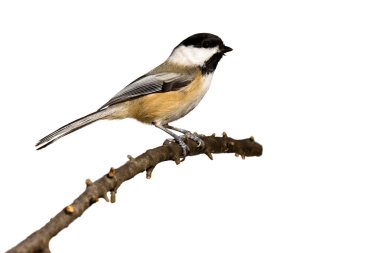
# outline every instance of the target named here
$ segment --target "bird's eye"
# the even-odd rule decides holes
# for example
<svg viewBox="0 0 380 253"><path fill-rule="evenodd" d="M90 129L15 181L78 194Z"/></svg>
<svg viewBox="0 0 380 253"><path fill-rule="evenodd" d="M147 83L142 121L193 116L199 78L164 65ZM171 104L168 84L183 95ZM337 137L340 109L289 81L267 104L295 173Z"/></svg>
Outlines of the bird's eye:
<svg viewBox="0 0 380 253"><path fill-rule="evenodd" d="M202 47L205 48L210 48L212 45L211 41L207 40L204 40L202 43Z"/></svg>

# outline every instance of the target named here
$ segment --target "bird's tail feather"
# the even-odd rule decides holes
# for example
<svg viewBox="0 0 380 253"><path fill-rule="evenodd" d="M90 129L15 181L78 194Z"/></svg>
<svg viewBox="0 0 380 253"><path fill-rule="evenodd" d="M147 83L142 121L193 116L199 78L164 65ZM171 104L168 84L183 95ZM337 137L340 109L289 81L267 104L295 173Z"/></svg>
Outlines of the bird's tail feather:
<svg viewBox="0 0 380 253"><path fill-rule="evenodd" d="M37 150L44 148L57 140L62 137L75 131L96 121L100 119L102 119L113 113L113 111L111 108L107 108L107 109L95 112L92 113L78 119L65 125L53 132L46 136L40 140L38 142L35 146L36 146Z"/></svg>

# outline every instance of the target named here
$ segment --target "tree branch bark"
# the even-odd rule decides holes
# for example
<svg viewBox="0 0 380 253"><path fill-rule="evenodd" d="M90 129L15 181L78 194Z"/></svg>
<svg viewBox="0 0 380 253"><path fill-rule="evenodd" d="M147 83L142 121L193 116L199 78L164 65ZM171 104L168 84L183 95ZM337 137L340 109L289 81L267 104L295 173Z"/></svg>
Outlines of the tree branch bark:
<svg viewBox="0 0 380 253"><path fill-rule="evenodd" d="M104 198L108 203L109 199L106 193L110 192L111 203L115 202L116 191L122 183L145 171L148 179L151 177L153 170L158 163L165 161L172 160L179 164L182 150L176 143L165 142L163 145L149 150L135 158L128 156L129 161L117 169L111 168L108 173L93 183L88 178L86 181L86 188L84 192L69 205L62 210L46 224L41 228L33 233L13 248L6 253L50 253L49 246L50 240L62 230L79 217L93 204L97 202L99 198ZM229 137L224 132L222 137L217 137L214 135L202 137L206 145L201 149L197 148L195 142L186 140L190 149L189 156L193 156L201 154L205 154L212 160L212 153L235 153L236 157L240 155L243 159L247 156L260 156L262 153L262 147L259 143L255 142L253 137L241 140L236 140Z"/></svg>

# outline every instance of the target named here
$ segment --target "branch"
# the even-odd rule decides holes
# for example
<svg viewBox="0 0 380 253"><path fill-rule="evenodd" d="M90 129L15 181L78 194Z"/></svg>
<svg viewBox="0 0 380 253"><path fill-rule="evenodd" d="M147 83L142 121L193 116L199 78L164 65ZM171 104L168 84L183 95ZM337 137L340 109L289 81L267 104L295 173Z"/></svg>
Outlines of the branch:
<svg viewBox="0 0 380 253"><path fill-rule="evenodd" d="M23 241L7 252L8 253L50 253L49 246L50 240L62 230L79 217L93 204L97 202L99 198L104 198L108 203L109 199L106 193L110 192L111 202L115 202L116 191L122 183L132 178L138 174L146 171L146 178L151 178L152 172L156 165L164 161L172 160L179 164L182 150L179 145L175 143L165 142L163 145L149 150L135 158L128 156L129 161L117 169L111 168L108 173L93 183L88 178L86 181L86 189L74 202L67 206L62 210L44 226L33 233ZM236 157L240 155L244 160L246 156L260 156L262 153L262 146L254 141L253 137L241 140L235 140L227 136L224 132L222 137L215 137L215 134L208 136L202 137L206 145L201 149L197 148L195 142L191 141L186 141L190 149L189 156L193 156L201 154L205 154L212 160L212 153L235 153Z"/></svg>

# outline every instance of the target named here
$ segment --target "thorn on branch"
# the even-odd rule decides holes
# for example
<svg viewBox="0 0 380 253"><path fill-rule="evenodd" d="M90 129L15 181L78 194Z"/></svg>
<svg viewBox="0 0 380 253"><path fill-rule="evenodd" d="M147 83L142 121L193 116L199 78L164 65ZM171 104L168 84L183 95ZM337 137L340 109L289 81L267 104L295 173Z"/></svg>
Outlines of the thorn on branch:
<svg viewBox="0 0 380 253"><path fill-rule="evenodd" d="M155 166L151 167L150 167L146 169L146 179L151 179L153 170L155 167Z"/></svg>
<svg viewBox="0 0 380 253"><path fill-rule="evenodd" d="M245 160L246 156L247 155L243 154L235 153L235 157L237 157L241 156L242 159Z"/></svg>
<svg viewBox="0 0 380 253"><path fill-rule="evenodd" d="M223 151L226 152L228 151L228 146L227 139L228 137L226 132L223 132L222 135L223 140L222 145Z"/></svg>
<svg viewBox="0 0 380 253"><path fill-rule="evenodd" d="M94 183L89 179L86 179L85 182L86 186L88 187Z"/></svg>
<svg viewBox="0 0 380 253"><path fill-rule="evenodd" d="M71 214L75 213L74 212L74 207L71 205L69 205L65 207L65 213L70 215Z"/></svg>
<svg viewBox="0 0 380 253"><path fill-rule="evenodd" d="M213 156L211 152L210 151L206 151L205 153L211 161L212 159L213 161Z"/></svg>
<svg viewBox="0 0 380 253"><path fill-rule="evenodd" d="M110 191L111 199L111 203L115 203L116 201L116 191Z"/></svg>
<svg viewBox="0 0 380 253"><path fill-rule="evenodd" d="M177 154L174 158L174 163L175 161L176 165L179 165L181 162L181 160L179 156Z"/></svg>
<svg viewBox="0 0 380 253"><path fill-rule="evenodd" d="M107 175L108 178L113 178L115 175L115 170L112 166L111 168Z"/></svg>

